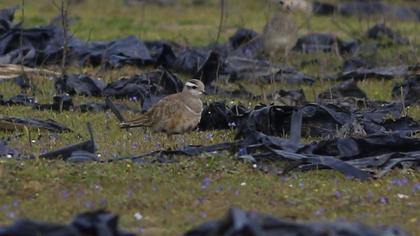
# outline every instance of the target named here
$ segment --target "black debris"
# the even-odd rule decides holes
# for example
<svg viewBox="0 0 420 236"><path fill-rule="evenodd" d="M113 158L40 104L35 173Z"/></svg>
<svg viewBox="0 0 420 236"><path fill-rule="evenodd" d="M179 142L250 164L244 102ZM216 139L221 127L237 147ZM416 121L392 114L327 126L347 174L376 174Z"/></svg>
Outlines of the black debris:
<svg viewBox="0 0 420 236"><path fill-rule="evenodd" d="M97 96L101 96L102 92L106 85L104 81L98 79L94 79L90 77L85 75L75 74L67 74L63 76L55 78L55 89L60 93L64 92L72 95Z"/></svg>
<svg viewBox="0 0 420 236"><path fill-rule="evenodd" d="M377 15L385 16L391 19L394 19L406 21L420 21L420 8L416 7L410 7L402 6L394 4L389 4L382 1L378 1L343 1L337 4L333 4L331 3L318 1L314 2L313 7L313 13L320 15L331 15L337 13L346 16L368 17L372 17L373 15Z"/></svg>
<svg viewBox="0 0 420 236"><path fill-rule="evenodd" d="M409 43L408 39L404 37L401 36L401 35L382 23L383 24L377 24L371 27L366 33L367 38L372 39L378 40L382 46L395 45L405 45Z"/></svg>
<svg viewBox="0 0 420 236"><path fill-rule="evenodd" d="M400 236L408 236L410 235L398 227L392 226L387 226L373 227L365 225L361 223L355 223L338 221L334 222L311 222L303 223L279 218L254 212L246 212L237 208L231 208L225 217L221 219L207 222L195 228L190 230L183 235L188 236L211 236L215 235L236 236L286 235L289 236L295 235L304 236L363 236L367 235L374 236L385 236L389 235Z"/></svg>
<svg viewBox="0 0 420 236"><path fill-rule="evenodd" d="M70 132L71 130L63 125L54 121L50 119L46 120L34 119L26 118L14 117L4 116L0 116L0 129L3 130L9 130L22 129L25 127L33 128L38 129L43 129L47 130L51 132Z"/></svg>
<svg viewBox="0 0 420 236"><path fill-rule="evenodd" d="M299 107L304 105L308 103L304 94L303 89L286 90L282 89L274 93L269 95L268 98L269 99L273 100L274 104L274 105L281 106L286 106Z"/></svg>
<svg viewBox="0 0 420 236"><path fill-rule="evenodd" d="M223 73L228 76L230 81L253 80L259 83L265 83L277 81L282 81L294 84L299 84L303 83L312 84L315 80L315 79L303 73L298 71L294 68L289 66L279 65L273 64L268 61L263 60L249 59L241 57L228 57L225 62L225 69Z"/></svg>
<svg viewBox="0 0 420 236"><path fill-rule="evenodd" d="M229 43L232 49L234 50L241 46L242 45L250 41L256 37L257 35L258 37L258 33L251 29L249 29L241 28L237 30L234 35L232 35L229 39Z"/></svg>
<svg viewBox="0 0 420 236"><path fill-rule="evenodd" d="M349 97L352 97L362 99L367 99L367 96L364 91L363 91L358 87L356 82L353 80L348 80L339 83L331 88L330 88L323 92L318 95L318 99L325 100L330 100L341 99Z"/></svg>
<svg viewBox="0 0 420 236"><path fill-rule="evenodd" d="M136 234L132 234L118 228L118 216L114 214L101 210L93 212L89 212L77 215L70 224L67 225L54 223L47 223L34 221L27 219L22 219L18 220L12 225L0 227L0 236L7 236L11 235L18 236L36 236L40 235L63 236L88 236L86 235L95 236L133 236Z"/></svg>
<svg viewBox="0 0 420 236"><path fill-rule="evenodd" d="M74 162L97 161L98 161L96 155L97 145L95 141L93 131L90 123L88 123L87 126L90 135L90 139L86 141L76 144L67 146L59 149L55 151L44 153L39 156L40 158L51 159L59 159L66 160Z"/></svg>
<svg viewBox="0 0 420 236"><path fill-rule="evenodd" d="M139 101L143 110L146 110L163 97L175 93L182 91L183 86L183 82L176 77L175 75L164 69L160 69L144 74L131 76L130 78L123 78L117 81L112 82L105 87L103 91L103 95L108 97L111 96L117 98L129 98Z"/></svg>
<svg viewBox="0 0 420 236"><path fill-rule="evenodd" d="M232 129L237 127L240 121L247 111L245 107L239 105L233 106L230 108L225 105L225 102L214 102L204 106L201 119L198 125L199 129L202 130L227 129Z"/></svg>
<svg viewBox="0 0 420 236"><path fill-rule="evenodd" d="M392 79L396 77L403 77L412 73L409 70L409 66L405 65L401 65L399 66L378 67L372 68L359 68L352 70L344 71L339 74L336 78L338 80L345 80L352 79L356 80L373 79Z"/></svg>
<svg viewBox="0 0 420 236"><path fill-rule="evenodd" d="M344 41L340 39L336 36L332 34L328 33L310 33L306 35L299 38L293 50L306 53L317 52L334 52L338 54L351 53L357 49L358 45L357 41Z"/></svg>
<svg viewBox="0 0 420 236"><path fill-rule="evenodd" d="M392 95L393 97L401 100L403 99L406 105L410 105L417 104L420 102L420 75L413 75L411 76L407 76L403 82L401 83L395 84L392 90Z"/></svg>

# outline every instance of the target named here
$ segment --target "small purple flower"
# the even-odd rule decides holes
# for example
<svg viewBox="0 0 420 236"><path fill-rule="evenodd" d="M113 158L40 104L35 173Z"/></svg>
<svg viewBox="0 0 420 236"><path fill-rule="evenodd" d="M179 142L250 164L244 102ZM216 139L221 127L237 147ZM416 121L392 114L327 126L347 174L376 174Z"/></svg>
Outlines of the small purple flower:
<svg viewBox="0 0 420 236"><path fill-rule="evenodd" d="M137 144L132 144L131 147L132 149L136 149L140 146Z"/></svg>
<svg viewBox="0 0 420 236"><path fill-rule="evenodd" d="M417 193L415 192L420 191L420 183L418 183L414 185L413 190L412 188L413 193Z"/></svg>
<svg viewBox="0 0 420 236"><path fill-rule="evenodd" d="M204 203L204 198L202 197L198 197L196 200L196 205L200 205Z"/></svg>
<svg viewBox="0 0 420 236"><path fill-rule="evenodd" d="M103 198L102 198L99 203L100 206L104 207L108 205L108 203L107 199Z"/></svg>
<svg viewBox="0 0 420 236"><path fill-rule="evenodd" d="M82 190L80 190L77 194L78 197L80 198L84 196L85 194L86 193Z"/></svg>
<svg viewBox="0 0 420 236"><path fill-rule="evenodd" d="M16 217L16 213L13 211L11 211L7 213L7 217L11 219L17 218Z"/></svg>
<svg viewBox="0 0 420 236"><path fill-rule="evenodd" d="M143 227L141 227L137 229L137 233L141 235L144 234L145 230Z"/></svg>
<svg viewBox="0 0 420 236"><path fill-rule="evenodd" d="M6 210L9 209L9 205L7 204L3 204L1 207L2 210Z"/></svg>
<svg viewBox="0 0 420 236"><path fill-rule="evenodd" d="M234 192L235 196L239 196L240 195L240 191L238 190L237 190Z"/></svg>
<svg viewBox="0 0 420 236"><path fill-rule="evenodd" d="M325 211L325 208L318 208L320 209L316 210L314 214L317 216L318 216L322 215Z"/></svg>
<svg viewBox="0 0 420 236"><path fill-rule="evenodd" d="M201 211L200 213L200 217L203 218L207 218L207 213L205 211Z"/></svg>
<svg viewBox="0 0 420 236"><path fill-rule="evenodd" d="M156 149L161 149L161 145L162 144L158 143L155 145Z"/></svg>
<svg viewBox="0 0 420 236"><path fill-rule="evenodd" d="M304 189L305 185L303 181L302 181L299 183L299 187L302 189Z"/></svg>
<svg viewBox="0 0 420 236"><path fill-rule="evenodd" d="M206 139L209 140L213 139L213 135L214 136L212 133L208 133L206 136Z"/></svg>
<svg viewBox="0 0 420 236"><path fill-rule="evenodd" d="M382 204L388 204L389 203L389 199L386 197L382 196L381 198L380 196L379 202Z"/></svg>
<svg viewBox="0 0 420 236"><path fill-rule="evenodd" d="M407 185L409 181L408 180L407 178L397 179L398 178L393 178L391 182L393 185L402 186Z"/></svg>
<svg viewBox="0 0 420 236"><path fill-rule="evenodd" d="M20 201L15 199L15 201L14 199L12 204L14 207L18 207L20 205Z"/></svg>
<svg viewBox="0 0 420 236"><path fill-rule="evenodd" d="M65 190L61 192L61 197L65 199L67 199L70 195L70 193L66 190Z"/></svg>
<svg viewBox="0 0 420 236"><path fill-rule="evenodd" d="M203 190L208 188L211 183L211 182L210 178L206 177L205 177L201 184L201 189Z"/></svg>
<svg viewBox="0 0 420 236"><path fill-rule="evenodd" d="M144 135L143 139L145 140L143 141L147 141L150 142L152 138L151 137L150 135L146 134L147 135Z"/></svg>
<svg viewBox="0 0 420 236"><path fill-rule="evenodd" d="M342 197L342 192L341 192L337 190L337 191L334 192L334 196L338 199Z"/></svg>
<svg viewBox="0 0 420 236"><path fill-rule="evenodd" d="M372 198L374 197L374 193L373 192L369 190L367 193L367 198L371 199Z"/></svg>
<svg viewBox="0 0 420 236"><path fill-rule="evenodd" d="M86 208L91 209L93 206L94 205L92 201L85 201L84 205L85 207Z"/></svg>

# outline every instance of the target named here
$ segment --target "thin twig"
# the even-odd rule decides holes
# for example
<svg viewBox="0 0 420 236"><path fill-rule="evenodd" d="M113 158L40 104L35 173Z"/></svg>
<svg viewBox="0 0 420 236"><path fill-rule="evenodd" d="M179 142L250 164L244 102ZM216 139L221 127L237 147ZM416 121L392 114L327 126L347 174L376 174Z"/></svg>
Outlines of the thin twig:
<svg viewBox="0 0 420 236"><path fill-rule="evenodd" d="M225 12L225 0L220 0L220 18L217 36L216 39L216 43L218 43L220 38L223 25L224 18Z"/></svg>

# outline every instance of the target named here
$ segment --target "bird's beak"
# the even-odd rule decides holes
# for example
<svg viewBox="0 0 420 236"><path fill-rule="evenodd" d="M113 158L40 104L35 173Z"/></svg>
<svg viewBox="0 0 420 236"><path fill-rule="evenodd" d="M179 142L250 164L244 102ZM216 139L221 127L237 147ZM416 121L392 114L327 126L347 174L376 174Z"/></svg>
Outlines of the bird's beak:
<svg viewBox="0 0 420 236"><path fill-rule="evenodd" d="M204 91L201 91L203 95L207 95L206 91L202 90Z"/></svg>

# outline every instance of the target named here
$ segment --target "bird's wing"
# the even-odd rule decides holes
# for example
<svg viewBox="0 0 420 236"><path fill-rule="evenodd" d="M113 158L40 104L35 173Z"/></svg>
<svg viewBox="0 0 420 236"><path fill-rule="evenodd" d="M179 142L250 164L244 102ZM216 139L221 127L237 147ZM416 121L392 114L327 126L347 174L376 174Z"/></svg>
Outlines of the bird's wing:
<svg viewBox="0 0 420 236"><path fill-rule="evenodd" d="M167 119L169 117L178 110L180 106L180 102L176 95L178 94L174 94L163 98L149 109L146 113L142 114L136 119L130 121L124 122L120 124L121 128L130 128L143 126L148 127L152 126L163 119Z"/></svg>

